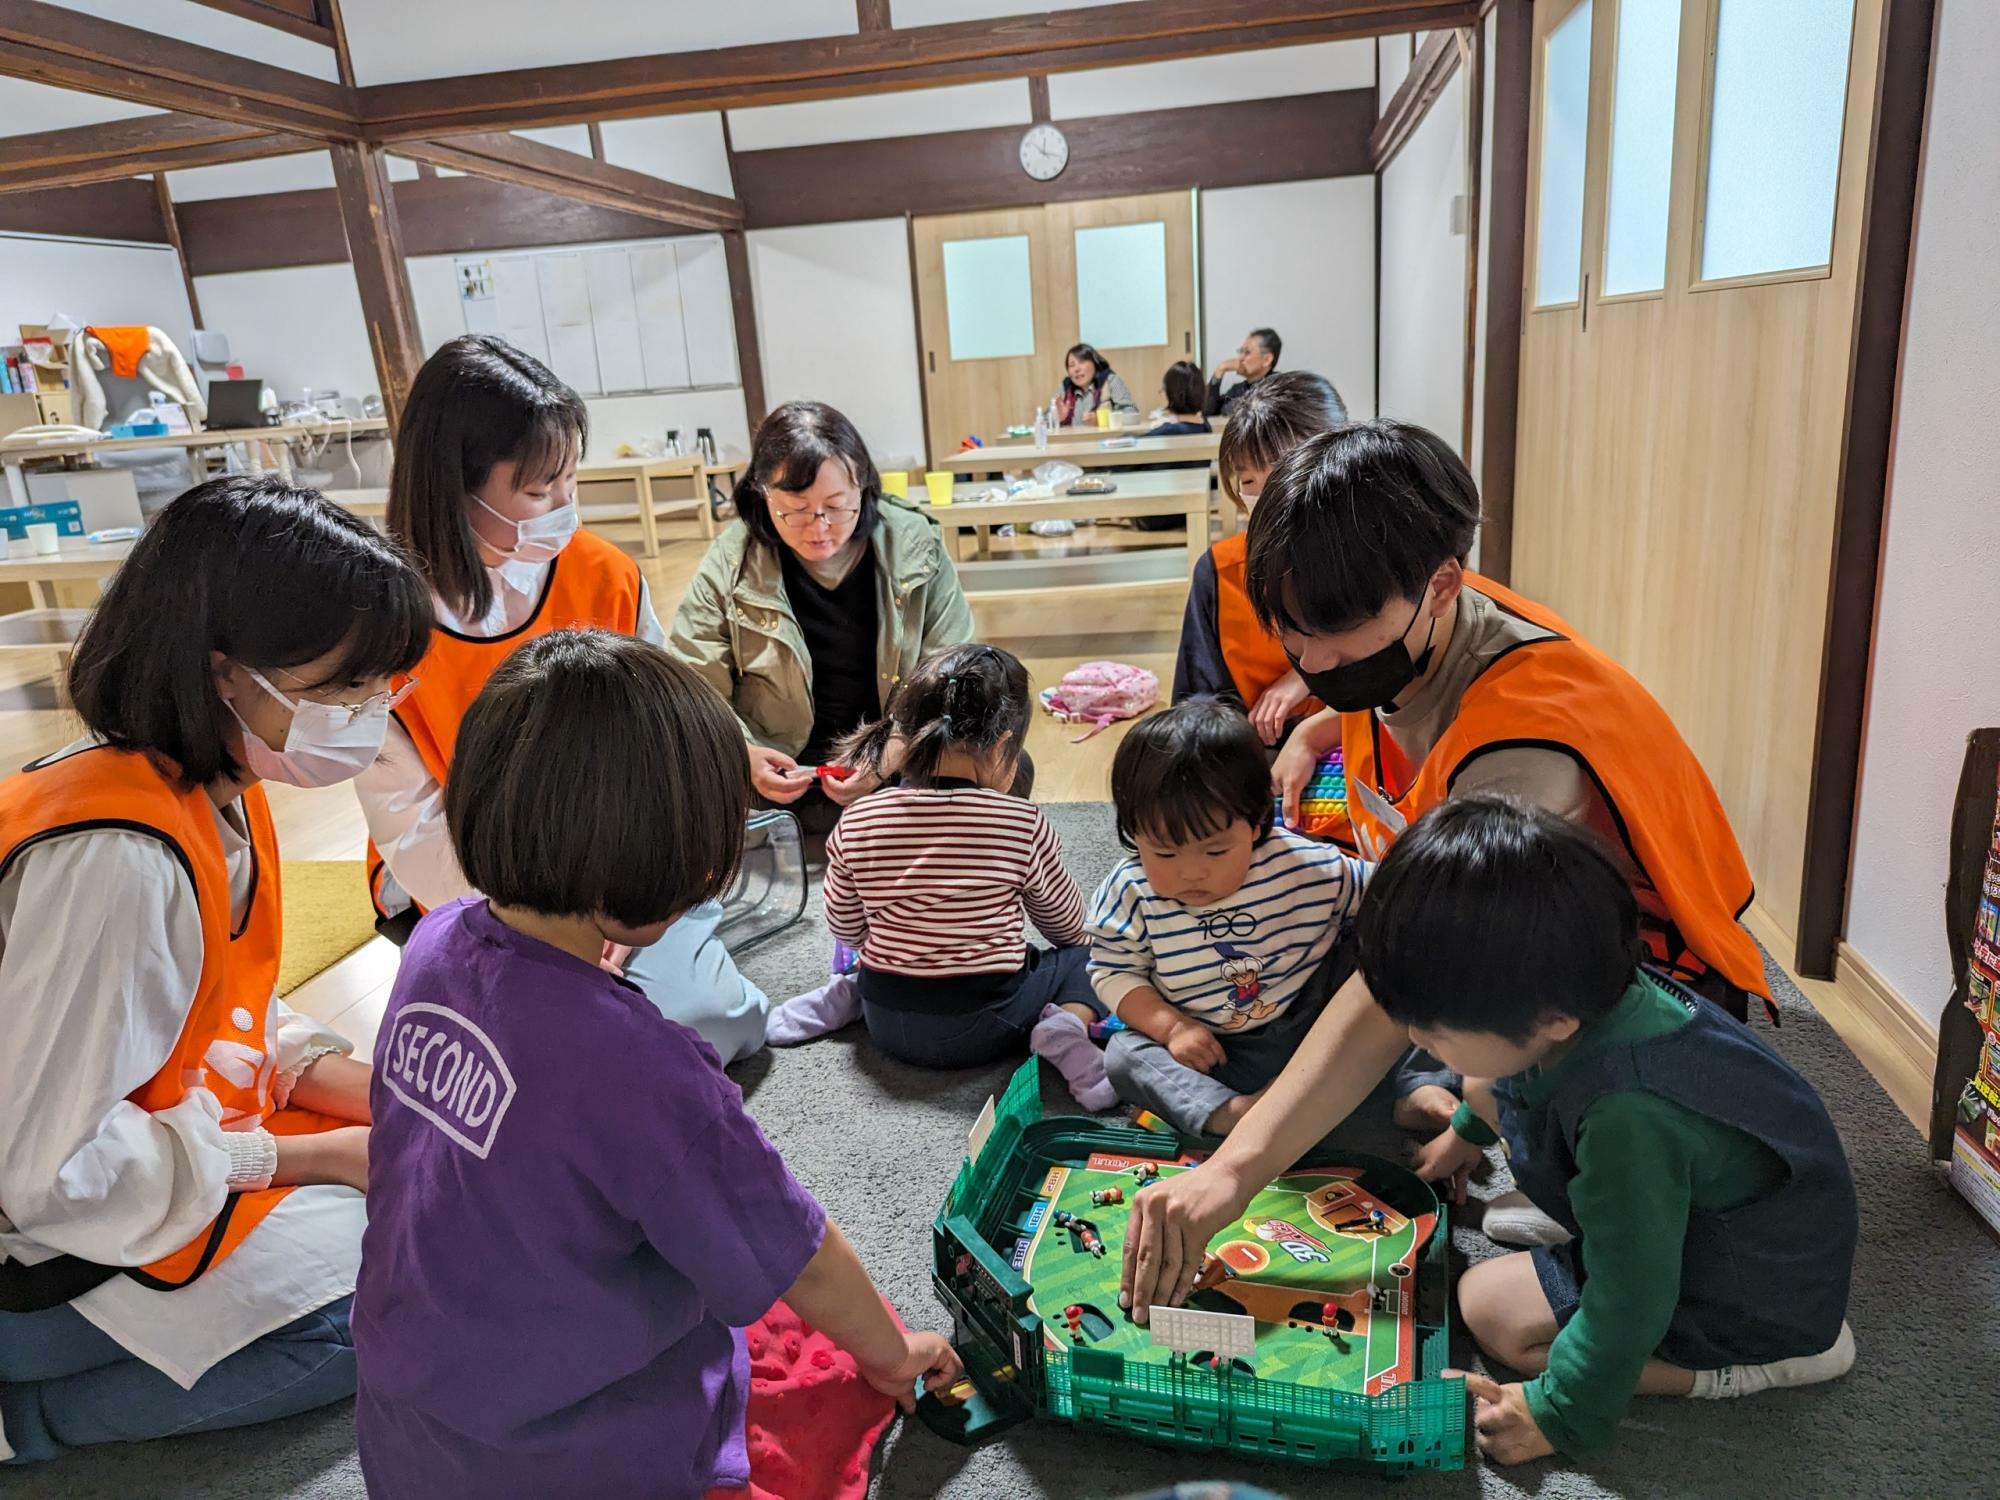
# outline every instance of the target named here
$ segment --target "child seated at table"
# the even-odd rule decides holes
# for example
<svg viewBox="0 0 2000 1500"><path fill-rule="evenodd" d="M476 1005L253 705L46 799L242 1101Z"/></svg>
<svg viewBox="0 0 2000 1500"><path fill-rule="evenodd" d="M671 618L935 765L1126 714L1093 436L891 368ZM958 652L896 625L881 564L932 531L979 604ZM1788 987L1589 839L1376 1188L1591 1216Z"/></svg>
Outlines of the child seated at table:
<svg viewBox="0 0 2000 1500"><path fill-rule="evenodd" d="M934 651L897 689L884 716L837 745L837 760L866 772L894 770L896 781L851 806L828 840L824 897L827 926L835 938L860 952L856 972L782 1004L773 1014L771 1040L781 1046L835 1029L861 1015L875 1044L891 1056L922 1067L962 1069L1028 1050L1053 1062L1085 1109L1104 1110L1116 1102L1088 1028L1105 1014L1091 991L1081 893L1065 865L1062 841L1039 807L1011 793L1032 708L1026 670L1016 657L994 646L971 644ZM1040 949L1024 939L1027 920L1057 947Z"/></svg>
<svg viewBox="0 0 2000 1500"><path fill-rule="evenodd" d="M760 1476L760 1454L866 1452L896 1403L957 1379L962 1367L942 1338L901 1328L841 1234L752 1122L713 1049L600 961L606 944L641 945L728 884L740 853L749 789L740 729L722 698L661 649L631 637L591 630L538 635L495 670L463 719L444 808L455 856L478 895L433 908L412 934L381 1026L370 1098L369 1211L353 1317L359 1454L370 1494L698 1495ZM792 1313L839 1346L807 1398L749 1380L752 1353L802 1338Z"/></svg>
<svg viewBox="0 0 2000 1500"><path fill-rule="evenodd" d="M1356 910L1371 867L1342 850L1274 825L1273 799L1264 749L1241 710L1213 698L1193 698L1145 719L1130 730L1113 760L1112 789L1120 841L1135 853L1108 874L1091 903L1091 971L1098 998L1129 1028L1111 1038L1105 1064L1117 1093L1191 1134L1225 1135L1283 1069L1333 992L1326 968L1347 923Z"/></svg>
<svg viewBox="0 0 2000 1500"><path fill-rule="evenodd" d="M1557 814L1487 796L1443 802L1396 841L1369 887L1356 928L1361 969L1377 1001L1414 1041L1469 1077L1493 1078L1499 1120L1485 1123L1460 1106L1461 1165L1475 1160L1498 1124L1518 1186L1575 1238L1474 1264L1459 1282L1460 1312L1485 1355L1531 1378L1511 1385L1472 1375L1480 1448L1503 1464L1604 1446L1635 1393L1722 1399L1834 1379L1852 1367L1855 1346L1844 1317L1858 1231L1857 1196L1834 1124L1813 1088L1754 1034L1705 999L1640 963L1637 902L1626 879L1590 834Z"/></svg>

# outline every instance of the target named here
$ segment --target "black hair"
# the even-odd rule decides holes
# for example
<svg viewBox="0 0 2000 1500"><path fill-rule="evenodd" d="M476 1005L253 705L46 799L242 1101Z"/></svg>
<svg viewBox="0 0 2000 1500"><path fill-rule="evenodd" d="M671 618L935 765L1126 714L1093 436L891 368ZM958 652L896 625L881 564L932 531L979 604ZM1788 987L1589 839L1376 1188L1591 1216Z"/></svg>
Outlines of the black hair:
<svg viewBox="0 0 2000 1500"><path fill-rule="evenodd" d="M1420 426L1391 420L1358 423L1306 440L1273 468L1248 526L1246 589L1266 630L1330 635L1354 628L1394 601L1418 601L1440 565L1467 559L1480 520L1477 486L1451 445Z"/></svg>
<svg viewBox="0 0 2000 1500"><path fill-rule="evenodd" d="M1400 1025L1494 1034L1519 1044L1547 1017L1559 1014L1587 1024L1612 1011L1631 982L1640 959L1637 902L1627 879L1595 837L1556 813L1494 796L1455 797L1435 807L1398 838L1367 887L1357 922L1359 965L1378 1003Z"/></svg>
<svg viewBox="0 0 2000 1500"><path fill-rule="evenodd" d="M873 534L878 518L882 492L879 472L857 428L842 412L822 402L801 400L787 403L769 413L757 428L747 469L735 488L733 503L753 539L775 546L780 545L776 522L771 514L768 490L806 491L816 483L821 467L829 458L842 462L860 491L860 510L854 535L862 539Z"/></svg>
<svg viewBox="0 0 2000 1500"><path fill-rule="evenodd" d="M532 639L501 663L468 709L457 737L444 808L454 850L469 883L496 902L551 916L603 916L632 928L666 921L728 889L741 855L750 789L741 730L727 703L690 668L638 638L592 629L553 631Z"/></svg>
<svg viewBox="0 0 2000 1500"><path fill-rule="evenodd" d="M895 691L881 720L852 732L835 747L835 758L868 771L879 771L890 738L901 737L905 749L899 773L904 783L920 787L934 784L940 759L950 749L981 758L1006 742L1010 764L1018 766L1031 714L1028 673L1019 659L1005 649L983 644L963 644L942 648L926 655Z"/></svg>
<svg viewBox="0 0 2000 1500"><path fill-rule="evenodd" d="M492 585L467 513L471 495L485 485L497 464L512 463L522 485L553 481L585 449L589 417L582 399L540 362L494 335L470 334L448 341L427 359L414 380L397 427L386 529L409 549L437 595L463 617L482 618L492 605Z"/></svg>
<svg viewBox="0 0 2000 1500"><path fill-rule="evenodd" d="M1275 330L1267 327L1253 329L1249 336L1258 340L1264 350L1271 357L1275 371L1282 349L1282 340Z"/></svg>
<svg viewBox="0 0 2000 1500"><path fill-rule="evenodd" d="M1163 389L1169 413L1202 413L1204 404L1206 383L1200 367L1188 361L1179 361L1169 367L1163 375Z"/></svg>
<svg viewBox="0 0 2000 1500"><path fill-rule="evenodd" d="M1287 454L1309 438L1346 424L1349 415L1337 390L1325 377L1311 372L1297 371L1273 374L1248 386L1234 405L1218 445L1217 466L1221 489L1235 505L1243 506L1237 487L1237 471L1248 468L1272 468Z"/></svg>
<svg viewBox="0 0 2000 1500"><path fill-rule="evenodd" d="M1233 705L1211 696L1194 696L1142 720L1127 733L1114 758L1111 781L1118 837L1131 850L1141 833L1162 843L1178 845L1213 836L1239 820L1250 824L1260 842L1273 827L1275 808L1267 753L1245 713Z"/></svg>
<svg viewBox="0 0 2000 1500"><path fill-rule="evenodd" d="M1094 369L1092 388L1102 385L1106 377L1113 372L1111 366L1095 347L1087 343L1080 342L1070 347L1065 356L1065 368L1070 360L1081 358L1092 362ZM1073 390L1081 391L1065 373L1064 384Z"/></svg>
<svg viewBox="0 0 2000 1500"><path fill-rule="evenodd" d="M433 621L430 591L408 557L388 538L318 494L266 476L218 478L189 489L161 511L114 574L84 628L67 672L71 703L88 728L115 748L149 753L190 790L243 771L233 752L239 731L216 687L211 653L265 673L339 653L333 669L310 689L408 673L428 647Z"/></svg>

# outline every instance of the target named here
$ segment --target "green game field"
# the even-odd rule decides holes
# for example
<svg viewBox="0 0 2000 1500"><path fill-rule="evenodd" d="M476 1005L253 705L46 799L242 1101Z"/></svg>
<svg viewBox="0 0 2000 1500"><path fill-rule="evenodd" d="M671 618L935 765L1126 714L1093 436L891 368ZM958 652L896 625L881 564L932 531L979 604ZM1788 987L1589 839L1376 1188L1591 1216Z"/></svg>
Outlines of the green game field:
<svg viewBox="0 0 2000 1500"><path fill-rule="evenodd" d="M1414 1376L1416 1336L1408 1297L1414 1264L1435 1222L1429 1214L1410 1221L1357 1186L1357 1171L1329 1168L1279 1179L1257 1195L1242 1221L1217 1236L1210 1249L1240 1271L1215 1289L1195 1294L1188 1305L1210 1311L1249 1314L1257 1320L1254 1372L1257 1377L1372 1396ZM1029 1306L1044 1319L1044 1334L1051 1348L1086 1347L1146 1362L1168 1363L1172 1352L1153 1344L1148 1330L1127 1320L1116 1305L1125 1227L1137 1187L1128 1158L1096 1156L1085 1167L1052 1167L1042 1190L1042 1208L1021 1272L1033 1290ZM1105 1246L1102 1259L1081 1249L1077 1235L1054 1224L1059 1209L1091 1223ZM1321 1326L1321 1308L1332 1301L1351 1314L1354 1323L1335 1340ZM1085 1308L1082 1346L1075 1343L1063 1316L1071 1304ZM1121 1187L1124 1203L1093 1207L1092 1190ZM1370 1208L1384 1212L1384 1233L1367 1226ZM1370 1284L1390 1294L1386 1308L1370 1298ZM1161 1161L1161 1178L1187 1169Z"/></svg>

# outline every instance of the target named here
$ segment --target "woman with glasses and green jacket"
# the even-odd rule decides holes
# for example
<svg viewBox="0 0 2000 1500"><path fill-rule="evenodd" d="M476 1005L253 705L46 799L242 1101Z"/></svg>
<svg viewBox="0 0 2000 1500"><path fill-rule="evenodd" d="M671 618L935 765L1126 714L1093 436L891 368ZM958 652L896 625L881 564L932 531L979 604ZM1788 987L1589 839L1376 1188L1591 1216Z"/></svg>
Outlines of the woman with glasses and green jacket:
<svg viewBox="0 0 2000 1500"><path fill-rule="evenodd" d="M935 525L911 507L882 497L878 471L853 423L823 402L798 401L774 410L758 427L747 471L734 492L739 519L715 539L689 585L669 632L668 649L703 675L731 704L744 730L754 790L766 805L791 807L810 831L828 831L844 807L880 784L867 772L842 780L813 775L838 739L879 716L892 690L927 652L973 639L973 619Z"/></svg>

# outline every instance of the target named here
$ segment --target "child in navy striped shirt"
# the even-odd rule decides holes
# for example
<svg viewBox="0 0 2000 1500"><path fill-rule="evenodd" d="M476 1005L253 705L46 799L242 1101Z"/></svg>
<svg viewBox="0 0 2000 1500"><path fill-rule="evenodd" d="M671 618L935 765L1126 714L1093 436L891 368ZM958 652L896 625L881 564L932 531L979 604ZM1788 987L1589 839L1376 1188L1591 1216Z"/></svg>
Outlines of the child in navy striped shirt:
<svg viewBox="0 0 2000 1500"><path fill-rule="evenodd" d="M856 1001L876 1046L897 1059L927 1067L970 1067L1027 1051L1049 1058L1086 1109L1105 1110L1116 1100L1087 1027L1105 1013L1091 991L1082 898L1064 863L1061 840L1038 806L1008 792L1017 780L1031 710L1027 672L1016 657L990 645L960 645L928 655L893 695L884 718L840 743L841 763L895 774L896 781L847 808L828 842L824 898L828 929L860 953L855 975L789 1001L775 1013L772 1040L781 1044L843 1024ZM1025 941L1028 920L1057 947L1042 949Z"/></svg>
<svg viewBox="0 0 2000 1500"><path fill-rule="evenodd" d="M1135 852L1107 876L1092 902L1090 972L1097 995L1129 1029L1114 1036L1105 1059L1117 1094L1192 1134L1226 1135L1283 1068L1327 1001L1332 986L1314 982L1356 910L1372 865L1275 825L1267 754L1244 713L1214 698L1192 698L1141 722L1128 733L1113 762L1112 790L1121 842Z"/></svg>

